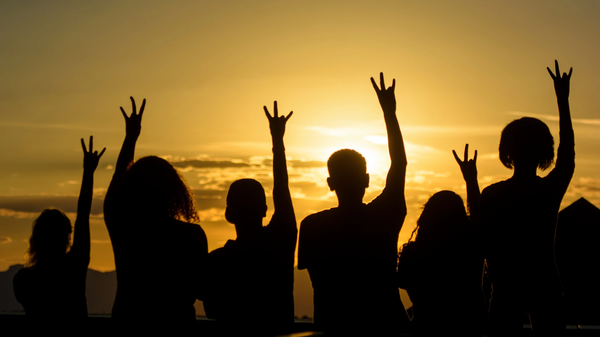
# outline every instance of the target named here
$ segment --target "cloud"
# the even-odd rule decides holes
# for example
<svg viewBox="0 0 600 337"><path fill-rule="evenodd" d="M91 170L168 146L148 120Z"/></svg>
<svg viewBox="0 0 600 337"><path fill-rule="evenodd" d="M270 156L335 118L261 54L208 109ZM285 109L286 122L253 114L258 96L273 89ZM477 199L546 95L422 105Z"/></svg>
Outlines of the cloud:
<svg viewBox="0 0 600 337"><path fill-rule="evenodd" d="M4 209L0 214L2 216L24 217L23 213L33 213L37 215L46 208L57 208L66 213L76 213L77 199L79 198L75 196L61 196L44 195L40 196L0 196L0 209ZM103 214L103 199L93 198L91 214ZM25 216L30 218L30 215Z"/></svg>
<svg viewBox="0 0 600 337"><path fill-rule="evenodd" d="M0 244L5 244L13 242L11 241L13 240L9 237L5 236L0 236Z"/></svg>
<svg viewBox="0 0 600 337"><path fill-rule="evenodd" d="M539 119L543 119L551 121L559 121L559 115L552 115L533 113L523 112L517 111L513 111L506 114L515 116L526 117L534 117ZM572 122L574 123L590 125L596 125L600 126L600 119L586 119L572 118Z"/></svg>
<svg viewBox="0 0 600 337"><path fill-rule="evenodd" d="M292 160L288 160L287 162L289 167L298 168L310 168L325 167L326 163L322 161L312 161Z"/></svg>
<svg viewBox="0 0 600 337"><path fill-rule="evenodd" d="M183 160L185 161L171 162L174 167L179 168L194 168L198 169L213 168L237 168L248 167L251 165L246 163L240 162L236 162L228 160L224 161L208 160Z"/></svg>

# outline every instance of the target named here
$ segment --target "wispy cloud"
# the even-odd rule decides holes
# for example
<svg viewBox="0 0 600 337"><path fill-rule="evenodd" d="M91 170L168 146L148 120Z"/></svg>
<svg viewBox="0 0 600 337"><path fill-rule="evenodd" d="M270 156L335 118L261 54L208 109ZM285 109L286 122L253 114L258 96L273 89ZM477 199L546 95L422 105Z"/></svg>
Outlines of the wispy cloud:
<svg viewBox="0 0 600 337"><path fill-rule="evenodd" d="M195 168L199 169L210 168L236 168L249 167L250 164L238 161L224 160L185 160L183 161L179 161L171 162L172 165L177 168Z"/></svg>
<svg viewBox="0 0 600 337"><path fill-rule="evenodd" d="M506 114L523 117L533 117L550 121L559 121L559 115L552 115L533 113L523 112L517 111L513 111ZM586 119L572 118L572 122L574 123L590 125L600 125L600 119Z"/></svg>
<svg viewBox="0 0 600 337"><path fill-rule="evenodd" d="M66 213L76 213L77 197L75 196L55 196L51 195L31 196L0 196L0 216L13 217L30 217L33 215L24 215L28 213L33 213L35 217L43 210L47 208L57 208ZM93 200L91 214L103 214L102 206L103 204L103 199L94 198Z"/></svg>
<svg viewBox="0 0 600 337"><path fill-rule="evenodd" d="M0 244L4 244L11 243L12 241L12 239L10 237L6 236L1 236L0 239Z"/></svg>

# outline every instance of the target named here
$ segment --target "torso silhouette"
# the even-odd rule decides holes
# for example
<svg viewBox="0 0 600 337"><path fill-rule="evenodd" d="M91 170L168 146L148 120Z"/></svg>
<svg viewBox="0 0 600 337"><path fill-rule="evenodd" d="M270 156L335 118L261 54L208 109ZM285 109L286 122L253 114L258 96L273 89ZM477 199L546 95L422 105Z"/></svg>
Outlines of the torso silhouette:
<svg viewBox="0 0 600 337"><path fill-rule="evenodd" d="M118 287L112 314L117 319L137 319L149 320L149 314L160 314L160 321L196 321L194 303L199 296L199 285L201 281L203 263L207 254L207 241L204 232L200 226L183 222L167 217L161 218L141 217L127 221L125 216L118 223L107 225L110 230L115 257Z"/></svg>
<svg viewBox="0 0 600 337"><path fill-rule="evenodd" d="M413 305L414 323L420 331L442 330L447 332L452 331L480 333L486 316L485 301L481 287L483 267L483 256L479 242L480 238L474 233L465 233L461 237L449 238L444 242L436 242L434 246L423 247L419 242L413 242L404 247L400 255L398 267L399 287L407 290Z"/></svg>
<svg viewBox="0 0 600 337"><path fill-rule="evenodd" d="M385 192L371 202L352 209L335 208L310 215L301 223L299 251L299 269L308 268L314 291L314 321L321 329L342 331L346 329L352 330L364 323L364 328L380 329L393 332L406 316L401 303L395 277L396 272L398 235L406 214L406 207L404 201L387 198Z"/></svg>
<svg viewBox="0 0 600 337"><path fill-rule="evenodd" d="M64 258L51 264L38 263L36 266L20 269L15 276L13 284L16 299L22 304L27 316L36 320L57 321L63 322L75 319L84 319L88 316L85 292L86 286L87 262L84 257L67 253Z"/></svg>
<svg viewBox="0 0 600 337"><path fill-rule="evenodd" d="M240 329L247 331L258 329L278 331L289 327L293 322L294 315L293 286L294 255L296 246L297 232L295 221L289 223L277 223L284 221L285 216L278 220L274 217L269 225L247 236L229 241L223 247L210 252L208 259L206 294L204 304L207 316L227 325L229 329Z"/></svg>

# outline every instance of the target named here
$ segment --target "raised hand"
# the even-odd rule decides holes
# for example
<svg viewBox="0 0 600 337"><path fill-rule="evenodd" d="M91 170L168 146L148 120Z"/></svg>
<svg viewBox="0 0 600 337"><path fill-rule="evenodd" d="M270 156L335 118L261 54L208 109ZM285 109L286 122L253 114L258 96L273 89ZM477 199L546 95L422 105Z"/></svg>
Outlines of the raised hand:
<svg viewBox="0 0 600 337"><path fill-rule="evenodd" d="M99 154L98 151L93 151L93 136L90 136L89 145L89 152L87 149L83 138L81 139L81 143L84 154L84 171L90 172L94 172L98 166L99 160L105 151L106 149L105 147Z"/></svg>
<svg viewBox="0 0 600 337"><path fill-rule="evenodd" d="M287 116L281 115L280 117L278 114L277 101L274 101L274 116L271 116L266 106L263 107L265 114L269 121L269 124L272 137L277 138L283 138L285 131L285 126L288 119L292 116L293 112L292 110Z"/></svg>
<svg viewBox="0 0 600 337"><path fill-rule="evenodd" d="M468 144L466 144L464 151L464 159L461 161L457 154L454 150L452 151L455 158L460 168L464 178L466 182L473 180L477 181L477 168L476 164L477 154L477 150L475 150L473 159L468 159Z"/></svg>
<svg viewBox="0 0 600 337"><path fill-rule="evenodd" d="M569 73L563 73L561 78L561 75L558 62L555 59L555 75L548 66L547 69L554 82L555 91L558 99L568 99L570 92L570 80L572 73L572 66L570 69Z"/></svg>
<svg viewBox="0 0 600 337"><path fill-rule="evenodd" d="M380 84L381 90L377 85L373 77L371 77L371 82L376 92L381 106L385 114L391 113L395 113L396 109L396 102L394 90L395 90L395 79L393 79L392 86L386 89L384 79L383 73L380 73Z"/></svg>
<svg viewBox="0 0 600 337"><path fill-rule="evenodd" d="M139 113L136 113L136 104L134 98L130 97L132 104L132 112L129 118L122 107L120 107L122 113L125 119L126 125L126 136L133 136L137 138L140 134L141 130L141 121L145 106L146 103L146 99L144 99L141 107Z"/></svg>

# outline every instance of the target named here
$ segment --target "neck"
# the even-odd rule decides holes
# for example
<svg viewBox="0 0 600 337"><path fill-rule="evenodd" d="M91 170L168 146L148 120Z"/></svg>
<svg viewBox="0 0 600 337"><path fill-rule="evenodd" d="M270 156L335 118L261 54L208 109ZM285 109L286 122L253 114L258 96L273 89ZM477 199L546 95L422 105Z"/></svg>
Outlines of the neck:
<svg viewBox="0 0 600 337"><path fill-rule="evenodd" d="M517 179L532 179L536 177L537 175L537 166L530 165L525 167L521 166L515 166L514 168L514 172L512 178Z"/></svg>
<svg viewBox="0 0 600 337"><path fill-rule="evenodd" d="M262 228L262 218L257 219L252 219L234 224L236 231L237 239L240 239L251 236Z"/></svg>

